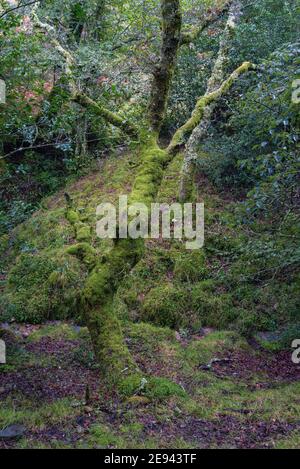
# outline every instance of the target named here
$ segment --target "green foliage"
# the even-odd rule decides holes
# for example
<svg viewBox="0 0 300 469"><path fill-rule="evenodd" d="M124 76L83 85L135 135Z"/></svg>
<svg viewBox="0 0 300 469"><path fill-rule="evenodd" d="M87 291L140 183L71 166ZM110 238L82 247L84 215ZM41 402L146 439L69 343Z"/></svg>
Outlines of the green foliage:
<svg viewBox="0 0 300 469"><path fill-rule="evenodd" d="M65 183L67 175L65 172L63 163L52 156L54 155L44 155L30 151L28 151L20 158L16 158L14 162L11 161L5 164L0 174L0 235L5 233L24 221L36 211L42 198L55 192Z"/></svg>
<svg viewBox="0 0 300 469"><path fill-rule="evenodd" d="M196 251L191 251L181 252L176 256L174 268L174 278L182 282L186 282L193 283L198 281L203 280L209 275L205 260L205 255L203 250L198 250Z"/></svg>

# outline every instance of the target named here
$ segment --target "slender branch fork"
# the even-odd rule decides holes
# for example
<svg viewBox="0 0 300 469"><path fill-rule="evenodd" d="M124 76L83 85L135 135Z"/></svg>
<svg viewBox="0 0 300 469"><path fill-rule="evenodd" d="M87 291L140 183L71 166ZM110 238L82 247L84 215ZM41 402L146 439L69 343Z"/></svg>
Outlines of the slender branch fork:
<svg viewBox="0 0 300 469"><path fill-rule="evenodd" d="M10 8L6 10L1 14L0 15L0 19L1 19L10 13L11 13L19 9L34 5L35 4L39 3L39 0L35 0L27 3L24 3L20 2L17 6L13 7Z"/></svg>

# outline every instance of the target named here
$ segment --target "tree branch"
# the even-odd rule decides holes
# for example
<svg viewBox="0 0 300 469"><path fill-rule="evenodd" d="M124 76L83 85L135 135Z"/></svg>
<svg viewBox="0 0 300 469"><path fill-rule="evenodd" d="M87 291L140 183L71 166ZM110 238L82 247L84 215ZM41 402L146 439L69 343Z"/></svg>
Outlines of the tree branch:
<svg viewBox="0 0 300 469"><path fill-rule="evenodd" d="M40 2L37 0L35 0L24 4L22 3L14 7L12 7L7 10L5 10L0 16L0 20L8 14L21 8L22 8L33 5Z"/></svg>
<svg viewBox="0 0 300 469"><path fill-rule="evenodd" d="M38 27L48 34L52 45L65 60L65 71L68 78L71 92L71 100L81 105L82 107L90 109L93 113L102 117L109 123L121 129L125 133L132 137L137 137L138 131L134 126L119 116L98 103L81 91L77 85L73 74L73 70L76 66L76 61L71 52L64 47L62 45L57 39L55 29L50 25L41 21L36 12L39 4L36 4L32 12L32 16L37 27Z"/></svg>
<svg viewBox="0 0 300 469"><path fill-rule="evenodd" d="M236 80L243 74L248 71L256 69L256 65L249 62L244 62L241 66L236 69L222 84L218 89L201 97L198 101L190 119L180 128L176 132L173 137L168 147L167 152L173 153L178 150L180 146L184 144L188 135L198 126L202 119L206 108L212 103L218 100L227 92L228 92Z"/></svg>
<svg viewBox="0 0 300 469"><path fill-rule="evenodd" d="M163 36L159 63L154 72L150 100L149 111L152 130L159 133L165 114L170 87L176 63L179 46L182 23L182 18L180 6L180 0L161 0L162 20Z"/></svg>
<svg viewBox="0 0 300 469"><path fill-rule="evenodd" d="M213 113L217 105L217 101L215 101L206 107L200 122L193 131L187 143L185 150L184 160L181 173L179 197L182 202L188 199L193 186L193 178L194 166L193 162L197 159L197 149L199 144L207 134ZM242 10L240 0L232 0L230 3L229 13L226 25L220 42L219 49L216 60L214 64L212 72L207 85L206 96L219 88L224 80L224 76L225 66L229 51L229 45L235 30L235 28L242 14Z"/></svg>

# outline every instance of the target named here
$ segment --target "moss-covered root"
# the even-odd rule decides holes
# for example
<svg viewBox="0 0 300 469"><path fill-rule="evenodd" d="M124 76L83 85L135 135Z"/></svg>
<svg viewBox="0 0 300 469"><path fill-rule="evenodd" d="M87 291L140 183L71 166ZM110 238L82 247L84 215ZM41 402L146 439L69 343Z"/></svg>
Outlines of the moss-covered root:
<svg viewBox="0 0 300 469"><path fill-rule="evenodd" d="M136 368L125 343L120 324L113 307L113 299L121 280L125 277L142 257L144 252L144 239L118 239L109 253L95 267L88 276L82 296L87 323L92 337L93 345L103 373L108 382L117 383L122 377L123 370L131 370ZM130 198L131 203L140 202L149 205L155 198L163 176L163 170L170 156L164 151L158 148L155 136L151 136L149 140L142 149L140 166ZM68 216L70 220L70 210Z"/></svg>
<svg viewBox="0 0 300 469"><path fill-rule="evenodd" d="M118 390L121 382L127 377L133 375L142 375L139 371L138 367L135 363L125 341L121 325L113 310L113 298L105 304L95 309L90 309L87 315L87 324L91 335L94 351L97 361L100 365L100 369L104 384L110 389Z"/></svg>
<svg viewBox="0 0 300 469"><path fill-rule="evenodd" d="M250 62L244 62L241 66L236 69L221 85L218 89L201 97L198 101L190 119L181 127L177 130L172 139L167 149L168 153L174 153L185 143L188 136L194 129L194 128L200 124L202 118L203 118L206 107L212 103L220 99L223 95L229 91L237 79L243 74L251 70L255 70L256 66Z"/></svg>

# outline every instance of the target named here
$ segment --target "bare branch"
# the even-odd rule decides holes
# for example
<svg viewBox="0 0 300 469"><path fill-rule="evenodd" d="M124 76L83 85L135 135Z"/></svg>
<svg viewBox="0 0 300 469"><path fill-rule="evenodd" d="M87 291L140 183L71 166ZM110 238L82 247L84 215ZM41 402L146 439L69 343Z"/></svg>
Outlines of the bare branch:
<svg viewBox="0 0 300 469"><path fill-rule="evenodd" d="M243 74L251 70L256 70L256 65L249 62L244 62L241 66L236 69L222 84L218 89L201 97L198 101L190 119L180 128L177 131L174 135L168 148L168 152L173 153L182 145L184 144L188 135L199 125L204 114L205 110L211 103L215 102L221 98L225 93L229 91L236 80Z"/></svg>
<svg viewBox="0 0 300 469"><path fill-rule="evenodd" d="M0 16L0 20L1 19L10 13L19 9L24 8L28 6L35 5L33 4L39 3L38 0L35 0L24 4L22 3L14 7L9 8L9 9L4 11Z"/></svg>

